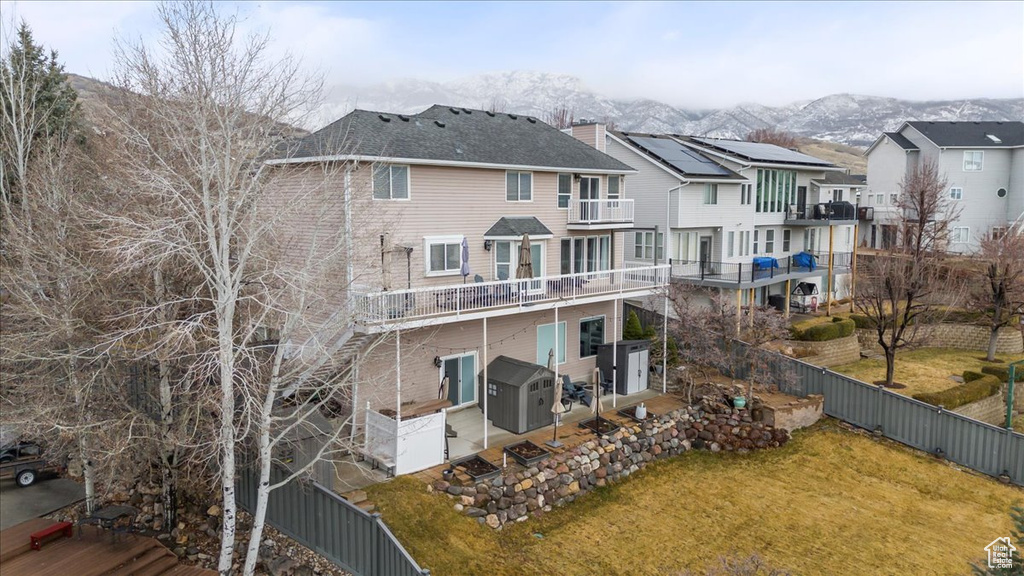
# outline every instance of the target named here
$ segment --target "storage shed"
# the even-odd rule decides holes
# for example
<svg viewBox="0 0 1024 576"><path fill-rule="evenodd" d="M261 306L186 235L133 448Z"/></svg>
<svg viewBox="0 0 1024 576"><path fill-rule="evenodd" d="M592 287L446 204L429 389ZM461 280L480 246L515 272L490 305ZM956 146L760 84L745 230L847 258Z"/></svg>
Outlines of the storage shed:
<svg viewBox="0 0 1024 576"><path fill-rule="evenodd" d="M601 372L602 381L611 381L613 368L615 365L616 379L616 394L625 395L636 393L648 388L649 350L650 342L646 340L623 340L614 344L610 343L598 345L597 364ZM617 360L613 353L617 353Z"/></svg>
<svg viewBox="0 0 1024 576"><path fill-rule="evenodd" d="M482 370L478 379L480 385L478 405L482 410L484 393L487 397L489 418L495 426L514 433L520 434L552 424L553 418L551 408L554 397L554 373L543 366L505 356L499 356L488 365L488 380L485 384Z"/></svg>

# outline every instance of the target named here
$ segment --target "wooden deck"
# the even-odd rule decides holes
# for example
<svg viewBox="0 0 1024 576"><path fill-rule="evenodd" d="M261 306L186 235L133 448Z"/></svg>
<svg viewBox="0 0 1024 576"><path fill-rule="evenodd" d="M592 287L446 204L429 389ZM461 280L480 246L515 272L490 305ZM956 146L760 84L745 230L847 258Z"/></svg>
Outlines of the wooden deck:
<svg viewBox="0 0 1024 576"><path fill-rule="evenodd" d="M128 534L113 534L87 525L72 538L59 538L47 541L39 551L30 550L29 534L55 524L51 519L33 519L0 532L0 574L16 576L45 576L66 574L83 576L216 576L216 572L197 567L180 565L176 556L156 539Z"/></svg>
<svg viewBox="0 0 1024 576"><path fill-rule="evenodd" d="M516 442L528 440L555 454L563 453L597 437L592 431L579 426L578 422L562 423L557 429L557 439L564 445L559 448L552 448L544 443L552 440L553 430L550 426L516 437ZM665 394L644 400L649 413L660 415L685 407L686 403L681 397L671 394ZM621 404L614 410L602 410L601 414L602 418L621 424L636 424L633 420L618 414L617 410L639 404L639 402ZM414 475L429 484L442 479L442 472L449 467L449 462L417 473ZM503 446L494 446L476 454L484 459L500 467L503 461ZM473 485L473 480L461 470L456 470L455 481L462 485ZM522 468L509 457L508 468Z"/></svg>

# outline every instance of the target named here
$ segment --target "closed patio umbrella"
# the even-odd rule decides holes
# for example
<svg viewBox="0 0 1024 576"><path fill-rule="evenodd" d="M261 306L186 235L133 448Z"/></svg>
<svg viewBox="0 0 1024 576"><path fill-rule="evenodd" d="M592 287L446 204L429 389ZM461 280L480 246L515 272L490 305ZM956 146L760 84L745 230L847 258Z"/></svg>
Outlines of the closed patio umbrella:
<svg viewBox="0 0 1024 576"><path fill-rule="evenodd" d="M563 390L563 386L561 378L559 378L556 371L554 374L555 379L554 394L551 411L554 415L553 439L546 443L552 447L561 447L562 445L557 439L557 430L561 415L567 411L561 401ZM554 349L549 350L548 368L553 370L554 362Z"/></svg>
<svg viewBox="0 0 1024 576"><path fill-rule="evenodd" d="M469 250L468 239L464 235L461 246L461 273L463 276L465 284L467 276L471 273L469 263Z"/></svg>
<svg viewBox="0 0 1024 576"><path fill-rule="evenodd" d="M386 291L391 289L392 281L392 272L391 274L393 246L390 233L385 232L380 238L381 246L382 283L382 289Z"/></svg>
<svg viewBox="0 0 1024 576"><path fill-rule="evenodd" d="M534 277L530 239L528 234L524 233L522 237L516 274L517 279L528 279Z"/></svg>

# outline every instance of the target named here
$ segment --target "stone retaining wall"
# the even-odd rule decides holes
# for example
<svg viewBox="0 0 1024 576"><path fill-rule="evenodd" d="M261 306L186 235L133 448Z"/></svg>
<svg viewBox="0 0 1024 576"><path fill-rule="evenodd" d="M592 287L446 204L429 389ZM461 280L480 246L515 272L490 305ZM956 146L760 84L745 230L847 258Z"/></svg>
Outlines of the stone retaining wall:
<svg viewBox="0 0 1024 576"><path fill-rule="evenodd" d="M691 408L672 412L655 420L622 428L610 435L606 435L551 457L529 468L511 465L500 476L469 486L452 485L442 480L435 481L429 488L449 495L455 501L455 509L493 528L539 516L557 506L563 505L594 489L626 478L655 460L677 455L692 449L704 449L712 452L729 451L742 452L780 446L789 439L788 432L753 421L747 410L733 410L725 414L706 414L701 410Z"/></svg>
<svg viewBox="0 0 1024 576"><path fill-rule="evenodd" d="M1005 384L1000 392L988 397L959 407L950 411L977 420L991 424L1001 426L1005 423L1006 407L1006 388Z"/></svg>
<svg viewBox="0 0 1024 576"><path fill-rule="evenodd" d="M944 324L934 325L922 327L919 332L924 344L929 347L949 348L987 351L990 331L987 327L968 324ZM997 339L996 353L1001 354L1016 354L1024 351L1024 343L1019 330L1015 327L1005 327L1000 329ZM878 353L882 352L877 343L877 334L874 330L862 329L856 329L856 335L862 348L869 349Z"/></svg>
<svg viewBox="0 0 1024 576"><path fill-rule="evenodd" d="M858 335L854 334L850 336L827 341L817 342L789 340L785 341L785 346L794 349L803 349L809 351L813 354L800 358L804 361L818 366L829 367L852 363L860 360L861 343L859 342Z"/></svg>

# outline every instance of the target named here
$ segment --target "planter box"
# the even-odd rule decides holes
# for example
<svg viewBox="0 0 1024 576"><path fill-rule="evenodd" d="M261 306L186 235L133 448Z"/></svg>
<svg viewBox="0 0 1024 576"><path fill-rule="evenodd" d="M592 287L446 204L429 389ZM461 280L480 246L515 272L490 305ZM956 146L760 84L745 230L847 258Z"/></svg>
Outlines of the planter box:
<svg viewBox="0 0 1024 576"><path fill-rule="evenodd" d="M612 434L620 428L620 425L604 418L605 417L595 417L580 422L578 426L592 431L599 435L603 435Z"/></svg>
<svg viewBox="0 0 1024 576"><path fill-rule="evenodd" d="M477 455L460 460L452 464L453 467L460 468L475 481L479 481L495 477L500 474L500 468Z"/></svg>
<svg viewBox="0 0 1024 576"><path fill-rule="evenodd" d="M624 417L629 418L639 423L655 419L659 416L649 411L644 419L638 419L635 415L636 406L632 406L617 411L618 414Z"/></svg>
<svg viewBox="0 0 1024 576"><path fill-rule="evenodd" d="M517 462L522 465L528 467L544 460L550 456L550 452L528 440L505 446L503 451L510 456Z"/></svg>

